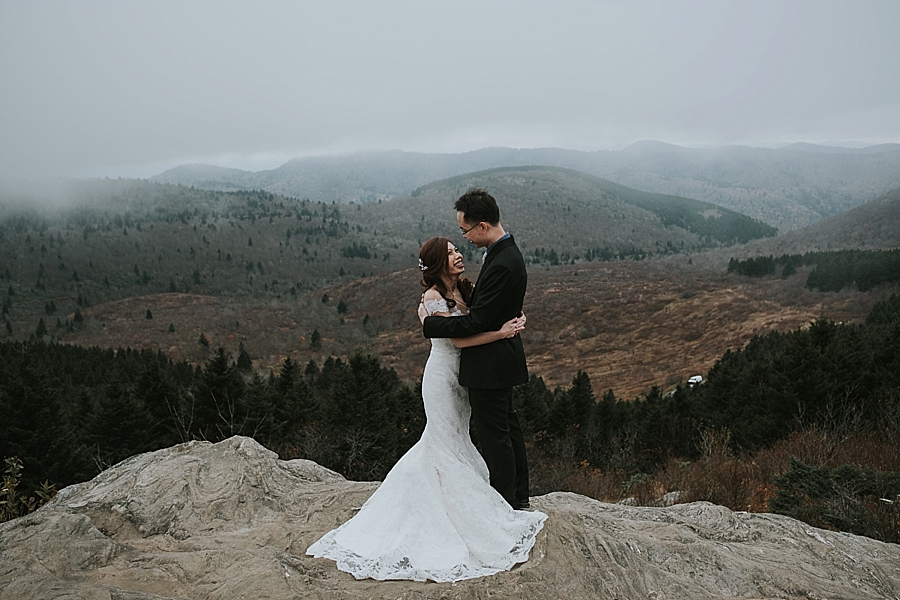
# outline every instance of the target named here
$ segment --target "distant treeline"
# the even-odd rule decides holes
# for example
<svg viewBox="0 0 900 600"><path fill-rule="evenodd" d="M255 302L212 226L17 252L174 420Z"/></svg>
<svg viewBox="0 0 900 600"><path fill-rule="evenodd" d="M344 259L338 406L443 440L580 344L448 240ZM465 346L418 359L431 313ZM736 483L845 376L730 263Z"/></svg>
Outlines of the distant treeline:
<svg viewBox="0 0 900 600"><path fill-rule="evenodd" d="M751 277L760 277L774 274L781 267L781 277L787 277L794 274L798 267L816 265L808 276L806 284L809 289L824 291L838 291L854 282L860 291L866 291L880 284L900 282L900 249L892 250L845 250L829 252L813 252L802 254L785 254L778 257L768 256L755 257L740 261L733 258L729 261L728 271Z"/></svg>
<svg viewBox="0 0 900 600"><path fill-rule="evenodd" d="M567 252L559 252L555 249L539 247L525 253L524 258L528 264L548 264L554 266L562 264L574 264L581 261L594 262L606 262L620 260L642 260L665 254L678 253L678 249L670 243L662 247L655 253L638 248L634 248L617 250L607 246L600 248L592 248L587 250L582 254L575 254Z"/></svg>
<svg viewBox="0 0 900 600"><path fill-rule="evenodd" d="M655 213L667 227L680 227L698 235L705 239L707 244L711 244L712 240L724 244L746 243L750 240L776 236L777 228L742 214L727 210L714 205L676 196L669 196L654 194L639 194L629 193L622 195L628 202ZM706 211L698 210L698 205L706 205Z"/></svg>

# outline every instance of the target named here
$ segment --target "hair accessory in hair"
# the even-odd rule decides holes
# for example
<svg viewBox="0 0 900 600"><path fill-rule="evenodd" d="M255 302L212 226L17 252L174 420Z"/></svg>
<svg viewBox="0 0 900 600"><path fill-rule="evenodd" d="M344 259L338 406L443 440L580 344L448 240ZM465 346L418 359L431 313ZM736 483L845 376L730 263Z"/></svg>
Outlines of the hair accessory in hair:
<svg viewBox="0 0 900 600"><path fill-rule="evenodd" d="M428 266L424 264L424 263L420 257L418 261L418 266L420 270L424 272L424 271L428 270Z"/></svg>

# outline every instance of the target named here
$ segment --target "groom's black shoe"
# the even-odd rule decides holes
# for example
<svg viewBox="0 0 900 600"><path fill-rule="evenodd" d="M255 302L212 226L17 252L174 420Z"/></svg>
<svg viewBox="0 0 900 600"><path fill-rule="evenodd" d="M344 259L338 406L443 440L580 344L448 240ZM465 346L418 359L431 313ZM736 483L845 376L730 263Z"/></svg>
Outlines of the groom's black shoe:
<svg viewBox="0 0 900 600"><path fill-rule="evenodd" d="M512 507L516 510L527 510L531 508L529 499L520 500L522 499L515 499Z"/></svg>

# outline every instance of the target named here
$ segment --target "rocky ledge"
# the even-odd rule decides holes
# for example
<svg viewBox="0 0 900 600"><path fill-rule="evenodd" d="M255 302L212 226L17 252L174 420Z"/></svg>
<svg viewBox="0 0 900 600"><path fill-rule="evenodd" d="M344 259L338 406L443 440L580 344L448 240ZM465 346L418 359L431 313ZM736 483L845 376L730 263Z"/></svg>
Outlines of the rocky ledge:
<svg viewBox="0 0 900 600"><path fill-rule="evenodd" d="M103 600L340 598L443 599L589 599L819 598L854 600L900 598L900 546L849 534L820 530L789 518L768 514L737 513L706 502L653 508L607 504L569 493L553 493L533 499L532 506L550 515L528 562L506 573L452 584L358 581L336 569L330 561L306 557L305 550L317 537L349 518L379 484L351 482L317 464L303 460L283 461L250 438L234 437L216 444L193 442L130 458L85 483L66 488L51 502L33 514L0 525L0 600L83 598Z"/></svg>

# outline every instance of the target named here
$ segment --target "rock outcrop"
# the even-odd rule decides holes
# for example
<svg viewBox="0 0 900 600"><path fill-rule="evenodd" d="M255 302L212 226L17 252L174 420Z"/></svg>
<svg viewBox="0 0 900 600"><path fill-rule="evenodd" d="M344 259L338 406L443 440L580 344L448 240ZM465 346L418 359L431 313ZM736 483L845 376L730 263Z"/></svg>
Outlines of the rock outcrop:
<svg viewBox="0 0 900 600"><path fill-rule="evenodd" d="M357 581L326 560L307 557L304 550L323 533L349 518L379 484L351 482L309 460L282 461L250 438L235 437L216 444L193 442L130 458L85 483L63 489L53 501L31 515L0 525L0 600L83 598L105 600L339 598L346 599L505 598L630 599L787 598L900 599L900 547L858 536L821 530L779 515L738 513L707 503L681 504L660 509L607 504L566 492L533 498L533 506L550 516L529 561L507 573L452 584Z"/></svg>

